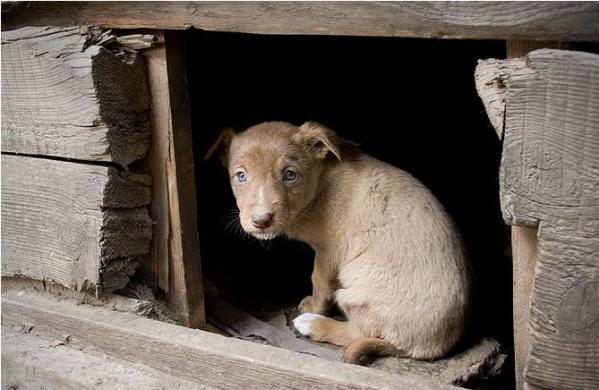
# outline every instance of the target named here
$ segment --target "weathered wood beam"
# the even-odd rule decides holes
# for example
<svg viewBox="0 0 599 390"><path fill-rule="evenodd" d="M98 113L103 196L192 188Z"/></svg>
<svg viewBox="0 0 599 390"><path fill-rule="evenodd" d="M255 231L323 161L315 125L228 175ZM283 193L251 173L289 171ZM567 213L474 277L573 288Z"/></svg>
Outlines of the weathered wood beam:
<svg viewBox="0 0 599 390"><path fill-rule="evenodd" d="M428 390L455 389L455 387L433 383L354 365L330 361L273 347L225 337L219 335L142 318L129 313L114 312L106 309L72 305L65 302L58 302L9 290L2 295L2 314L3 326L27 326L40 335L62 339L68 334L71 345L83 347L92 347L109 356L131 362L138 363L187 381L218 388L237 389L257 388L262 389L363 389Z"/></svg>
<svg viewBox="0 0 599 390"><path fill-rule="evenodd" d="M184 29L191 27L213 31L239 32L265 34L288 34L386 36L428 38L488 39L599 41L599 5L595 2L341 2L158 2L149 7L145 3L131 2L24 2L20 4L2 4L2 28L7 29L31 25L44 25L67 26L88 24L115 28Z"/></svg>
<svg viewBox="0 0 599 390"><path fill-rule="evenodd" d="M538 227L524 227L513 225L511 231L513 270L513 313L514 335L514 348L516 373L516 388L526 390L534 390L539 388L524 381L524 375L527 359L531 350L532 337L529 327L534 272L538 257L539 248ZM525 56L530 52L541 48L568 49L569 43L550 41L506 41L506 54L513 71L526 67ZM502 127L505 120L505 95L498 100L503 102L502 112L495 117L501 116ZM507 93L507 79L503 78L503 87L496 89ZM498 78L511 73L501 70ZM493 118L493 113L488 113L490 118ZM499 138L503 138L503 128ZM493 104L485 104L487 108Z"/></svg>
<svg viewBox="0 0 599 390"><path fill-rule="evenodd" d="M522 67L505 66L498 71L508 90L505 94L504 139L500 178L500 193L503 216L509 225L538 228L538 249L532 238L522 252L528 252L528 258L514 257L514 261L534 261L530 256L536 256L529 314L530 347L525 358L524 381L529 385L545 388L578 389L599 389L599 55L581 52L543 49L528 53ZM515 267L530 269L530 264L519 263Z"/></svg>
<svg viewBox="0 0 599 390"><path fill-rule="evenodd" d="M156 285L165 292L170 307L177 313L180 323L193 328L204 328L205 322L199 241L197 227L195 177L188 93L186 81L186 66L184 42L184 32L157 32L157 47L143 52L146 58L153 110L151 121L153 130L151 148L144 163L146 172L153 177L151 215L155 225L155 234L152 242L150 260L143 265L152 285Z"/></svg>
<svg viewBox="0 0 599 390"><path fill-rule="evenodd" d="M135 256L148 252L153 228L147 210L151 195L150 191L151 181L148 176L118 171L111 167L3 154L1 160L2 170L1 187L2 238L2 276L19 275L39 280L52 280L65 286L85 290L95 288L98 295L123 287L135 268Z"/></svg>
<svg viewBox="0 0 599 390"><path fill-rule="evenodd" d="M2 348L1 353L2 370L1 383L2 389L56 389L67 390L122 389L137 390L160 389L217 390L195 383L185 381L141 364L137 364L110 357L89 349L82 350L69 345L69 338L59 339L41 336L31 332L3 327L1 337Z"/></svg>
<svg viewBox="0 0 599 390"><path fill-rule="evenodd" d="M89 161L113 161L125 166L145 155L148 147L150 129L149 124L149 97L143 59L136 55L129 64L104 47L93 44L86 28L28 27L2 33L2 152L65 158Z"/></svg>

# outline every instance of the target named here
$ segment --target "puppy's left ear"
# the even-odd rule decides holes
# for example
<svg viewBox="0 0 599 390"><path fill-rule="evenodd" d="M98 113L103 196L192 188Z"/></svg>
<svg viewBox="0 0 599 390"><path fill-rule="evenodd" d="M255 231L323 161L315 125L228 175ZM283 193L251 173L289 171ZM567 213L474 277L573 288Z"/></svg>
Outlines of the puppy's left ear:
<svg viewBox="0 0 599 390"><path fill-rule="evenodd" d="M300 131L294 136L295 141L303 145L318 159L324 159L328 153L332 153L339 161L342 161L340 150L341 139L329 128L316 122L307 122L299 127Z"/></svg>
<svg viewBox="0 0 599 390"><path fill-rule="evenodd" d="M213 155L217 155L220 159L222 165L226 168L228 164L228 158L229 150L231 143L233 139L236 135L235 131L231 128L228 127L221 130L213 143L206 153L204 157L204 161L210 159Z"/></svg>

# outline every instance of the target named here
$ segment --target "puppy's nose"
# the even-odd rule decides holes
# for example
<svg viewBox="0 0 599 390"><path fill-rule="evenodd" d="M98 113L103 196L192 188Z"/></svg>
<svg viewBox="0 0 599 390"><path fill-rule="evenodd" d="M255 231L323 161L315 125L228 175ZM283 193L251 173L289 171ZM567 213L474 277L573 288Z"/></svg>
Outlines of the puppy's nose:
<svg viewBox="0 0 599 390"><path fill-rule="evenodd" d="M255 228L263 229L268 227L272 224L273 214L271 213L266 213L264 214L253 214L251 215L251 219L253 224Z"/></svg>

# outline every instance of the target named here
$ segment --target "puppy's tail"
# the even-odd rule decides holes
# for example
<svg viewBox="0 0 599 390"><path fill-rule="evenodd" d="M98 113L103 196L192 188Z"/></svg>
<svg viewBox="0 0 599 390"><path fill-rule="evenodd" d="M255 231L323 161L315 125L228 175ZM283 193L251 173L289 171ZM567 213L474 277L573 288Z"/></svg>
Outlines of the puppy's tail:
<svg viewBox="0 0 599 390"><path fill-rule="evenodd" d="M363 338L355 341L349 345L344 349L343 360L344 362L354 364L363 364L367 363L364 358L371 356L384 356L407 357L410 355L398 349L391 343L379 338Z"/></svg>

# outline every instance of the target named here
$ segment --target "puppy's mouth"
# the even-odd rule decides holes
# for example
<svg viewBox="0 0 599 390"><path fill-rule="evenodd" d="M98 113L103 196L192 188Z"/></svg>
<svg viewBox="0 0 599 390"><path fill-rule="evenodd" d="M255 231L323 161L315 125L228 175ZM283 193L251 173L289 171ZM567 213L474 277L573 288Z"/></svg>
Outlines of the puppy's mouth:
<svg viewBox="0 0 599 390"><path fill-rule="evenodd" d="M271 240L277 237L277 233L268 231L270 229L264 229L260 231L254 231L250 232L251 235L256 238L260 240Z"/></svg>
<svg viewBox="0 0 599 390"><path fill-rule="evenodd" d="M249 229L244 229L247 233L256 238L260 240L271 240L275 238L280 234L280 230L275 225L271 225L271 226L263 228L258 228L253 226Z"/></svg>

